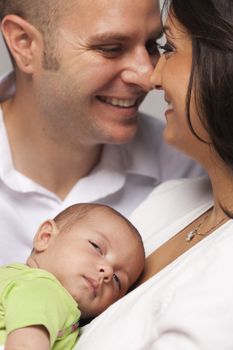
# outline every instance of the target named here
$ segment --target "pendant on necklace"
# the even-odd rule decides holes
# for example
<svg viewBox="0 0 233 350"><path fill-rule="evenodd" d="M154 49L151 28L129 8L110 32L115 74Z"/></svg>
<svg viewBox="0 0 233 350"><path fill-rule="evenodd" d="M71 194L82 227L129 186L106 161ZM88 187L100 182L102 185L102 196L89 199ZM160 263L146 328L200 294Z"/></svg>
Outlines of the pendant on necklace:
<svg viewBox="0 0 233 350"><path fill-rule="evenodd" d="M194 229L187 234L186 237L186 241L191 241L197 233L197 229L196 228Z"/></svg>

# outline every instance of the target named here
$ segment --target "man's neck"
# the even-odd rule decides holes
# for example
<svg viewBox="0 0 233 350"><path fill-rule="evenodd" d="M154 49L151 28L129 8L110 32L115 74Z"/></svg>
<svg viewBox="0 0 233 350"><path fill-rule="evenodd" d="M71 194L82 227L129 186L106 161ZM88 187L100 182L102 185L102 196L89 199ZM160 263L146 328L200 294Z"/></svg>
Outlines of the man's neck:
<svg viewBox="0 0 233 350"><path fill-rule="evenodd" d="M88 175L90 172L100 160L102 147L101 145L86 145L80 144L75 147L61 140L61 143L46 136L46 132L39 123L37 118L33 119L33 117L28 118L23 116L34 112L28 110L21 105L20 110L17 103L13 99L5 102L2 106L7 133L12 154L12 159L16 170L52 192L62 199L64 199L78 180Z"/></svg>

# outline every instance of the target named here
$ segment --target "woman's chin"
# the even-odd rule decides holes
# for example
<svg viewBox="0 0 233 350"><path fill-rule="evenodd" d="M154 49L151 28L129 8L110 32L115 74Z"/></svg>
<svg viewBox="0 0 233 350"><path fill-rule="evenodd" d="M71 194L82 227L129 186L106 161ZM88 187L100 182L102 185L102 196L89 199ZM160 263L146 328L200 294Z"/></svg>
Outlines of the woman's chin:
<svg viewBox="0 0 233 350"><path fill-rule="evenodd" d="M166 143L173 146L177 148L177 140L173 132L167 127L164 129L164 133L163 136Z"/></svg>

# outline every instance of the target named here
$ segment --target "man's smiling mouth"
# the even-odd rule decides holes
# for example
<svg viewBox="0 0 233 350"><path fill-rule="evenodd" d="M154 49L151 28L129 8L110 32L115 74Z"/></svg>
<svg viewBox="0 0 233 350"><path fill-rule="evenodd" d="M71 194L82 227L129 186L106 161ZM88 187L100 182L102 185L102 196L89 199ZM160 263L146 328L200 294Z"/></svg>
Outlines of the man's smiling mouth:
<svg viewBox="0 0 233 350"><path fill-rule="evenodd" d="M131 108L137 106L138 104L139 98L124 99L122 98L114 98L101 96L97 96L97 97L100 101L111 105L115 107L127 108Z"/></svg>

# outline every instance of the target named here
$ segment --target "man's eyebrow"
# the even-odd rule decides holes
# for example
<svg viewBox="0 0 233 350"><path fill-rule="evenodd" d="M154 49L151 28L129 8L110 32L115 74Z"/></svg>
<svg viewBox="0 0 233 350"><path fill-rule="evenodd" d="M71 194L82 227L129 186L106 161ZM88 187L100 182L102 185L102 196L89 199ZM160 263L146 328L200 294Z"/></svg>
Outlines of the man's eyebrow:
<svg viewBox="0 0 233 350"><path fill-rule="evenodd" d="M103 42L114 41L127 41L129 40L129 36L124 35L120 33L99 33L101 34L96 34L91 37L91 41Z"/></svg>
<svg viewBox="0 0 233 350"><path fill-rule="evenodd" d="M117 42L128 42L131 40L131 36L116 32L111 32L113 33L98 33L92 36L90 39L93 42L109 42L113 41ZM149 37L158 39L163 36L163 31L161 30L151 33Z"/></svg>

